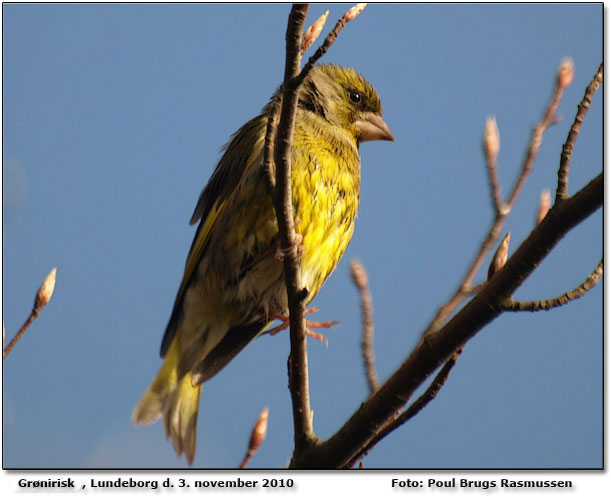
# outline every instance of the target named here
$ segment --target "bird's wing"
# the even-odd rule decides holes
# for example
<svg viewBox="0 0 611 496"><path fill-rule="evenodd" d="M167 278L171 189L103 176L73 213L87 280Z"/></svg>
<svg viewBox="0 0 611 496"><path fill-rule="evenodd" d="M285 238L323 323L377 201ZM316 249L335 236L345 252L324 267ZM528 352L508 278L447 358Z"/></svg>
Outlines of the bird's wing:
<svg viewBox="0 0 611 496"><path fill-rule="evenodd" d="M256 162L260 160L261 155L258 151L262 146L265 135L267 120L265 115L261 115L245 124L232 138L226 147L225 152L210 180L200 195L198 202L190 222L192 224L201 219L194 238L185 266L185 271L177 295L170 320L167 327L162 341L161 356L164 357L177 330L179 318L182 312L182 303L185 291L195 273L200 261L205 254L211 235L215 228L217 220L227 205L229 197L236 188L244 175Z"/></svg>
<svg viewBox="0 0 611 496"><path fill-rule="evenodd" d="M271 323L262 319L257 321L236 326L230 329L217 345L213 348L203 361L197 365L193 372L192 378L193 384L200 384L214 376L222 369L241 351L255 338L261 334Z"/></svg>

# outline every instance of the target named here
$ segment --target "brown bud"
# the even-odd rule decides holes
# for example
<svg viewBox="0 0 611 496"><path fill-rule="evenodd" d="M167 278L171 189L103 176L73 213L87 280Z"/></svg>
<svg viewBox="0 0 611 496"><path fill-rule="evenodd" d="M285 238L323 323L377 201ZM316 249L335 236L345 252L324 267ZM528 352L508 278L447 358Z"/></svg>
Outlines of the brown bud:
<svg viewBox="0 0 611 496"><path fill-rule="evenodd" d="M301 52L302 55L309 49L316 40L320 34L327 20L329 13L328 9L324 14L317 19L306 31L303 36Z"/></svg>
<svg viewBox="0 0 611 496"><path fill-rule="evenodd" d="M573 60L570 58L566 58L562 60L562 61L557 74L557 86L564 90L569 87L573 81L575 72Z"/></svg>
<svg viewBox="0 0 611 496"><path fill-rule="evenodd" d="M551 198L550 191L551 190L547 189L542 191L539 204L537 218L537 225L540 224L547 214L551 206Z"/></svg>
<svg viewBox="0 0 611 496"><path fill-rule="evenodd" d="M354 282L359 288L363 288L367 286L368 282L368 276L362 264L357 260L352 260L350 265L351 271L351 276Z"/></svg>
<svg viewBox="0 0 611 496"><path fill-rule="evenodd" d="M40 287L36 296L34 307L35 310L40 311L50 300L54 290L56 278L56 268L53 268L48 275Z"/></svg>
<svg viewBox="0 0 611 496"><path fill-rule="evenodd" d="M508 255L508 250L510 238L510 233L509 231L500 244L495 253L490 264L488 272L488 280L505 265Z"/></svg>
<svg viewBox="0 0 611 496"><path fill-rule="evenodd" d="M367 3L358 3L350 9L344 14L343 18L345 22L349 22L355 18L364 10L367 5Z"/></svg>
<svg viewBox="0 0 611 496"><path fill-rule="evenodd" d="M252 454L258 450L264 441L266 436L268 422L269 412L269 408L265 407L260 414L254 427L251 435L248 452Z"/></svg>
<svg viewBox="0 0 611 496"><path fill-rule="evenodd" d="M495 162L500 149L500 135L496 120L494 116L489 116L486 122L483 143L484 151L489 162Z"/></svg>

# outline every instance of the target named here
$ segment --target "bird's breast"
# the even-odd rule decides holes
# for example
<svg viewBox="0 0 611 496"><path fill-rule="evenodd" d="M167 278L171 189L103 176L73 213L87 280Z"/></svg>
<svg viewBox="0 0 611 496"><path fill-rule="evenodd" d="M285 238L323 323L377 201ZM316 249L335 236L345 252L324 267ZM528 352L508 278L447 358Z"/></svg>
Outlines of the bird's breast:
<svg viewBox="0 0 611 496"><path fill-rule="evenodd" d="M302 164L293 168L292 187L296 232L303 236L301 261L302 281L313 297L317 293L344 253L352 237L356 215L358 210L360 186L360 167L358 156L347 156L327 149L316 151L308 150L307 160L297 160L296 164Z"/></svg>

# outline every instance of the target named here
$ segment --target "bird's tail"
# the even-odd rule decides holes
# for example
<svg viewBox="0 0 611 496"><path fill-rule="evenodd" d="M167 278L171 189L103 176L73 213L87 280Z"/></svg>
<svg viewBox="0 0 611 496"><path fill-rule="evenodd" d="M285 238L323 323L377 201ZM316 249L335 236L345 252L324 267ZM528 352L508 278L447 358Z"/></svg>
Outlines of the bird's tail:
<svg viewBox="0 0 611 496"><path fill-rule="evenodd" d="M167 353L161 369L135 408L132 415L132 422L137 425L149 424L163 416L166 436L171 439L178 457L184 452L189 464L192 464L195 452L197 415L202 385L193 386L192 381L192 376L190 372L180 377L178 376L179 348L178 339L174 339Z"/></svg>

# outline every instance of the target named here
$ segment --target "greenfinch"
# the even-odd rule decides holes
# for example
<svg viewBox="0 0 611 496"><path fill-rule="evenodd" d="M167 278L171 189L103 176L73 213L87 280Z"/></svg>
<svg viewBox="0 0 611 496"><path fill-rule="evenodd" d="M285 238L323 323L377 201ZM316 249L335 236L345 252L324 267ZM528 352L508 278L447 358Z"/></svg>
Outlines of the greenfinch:
<svg viewBox="0 0 611 496"><path fill-rule="evenodd" d="M282 94L278 90L260 115L249 121L234 134L224 150L224 154L200 196L190 224L199 223L186 263L185 270L161 346L162 366L131 416L135 424L148 424L163 416L166 437L171 439L178 457L184 453L190 465L194 460L197 416L202 383L215 375L251 341L266 330L275 318L288 312L287 296L279 247L277 220L266 181L263 163L263 153L267 122L272 104L280 102ZM343 255L352 237L359 203L360 183L359 143L372 140L395 140L382 115L382 106L377 91L365 78L352 69L331 65L319 65L313 69L300 87L293 139L291 186L296 232L300 241L300 263L303 286L308 289L308 302L316 295Z"/></svg>

